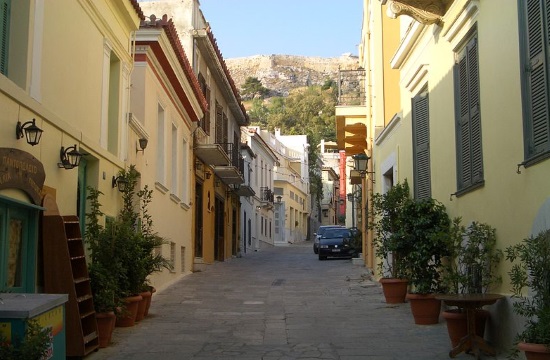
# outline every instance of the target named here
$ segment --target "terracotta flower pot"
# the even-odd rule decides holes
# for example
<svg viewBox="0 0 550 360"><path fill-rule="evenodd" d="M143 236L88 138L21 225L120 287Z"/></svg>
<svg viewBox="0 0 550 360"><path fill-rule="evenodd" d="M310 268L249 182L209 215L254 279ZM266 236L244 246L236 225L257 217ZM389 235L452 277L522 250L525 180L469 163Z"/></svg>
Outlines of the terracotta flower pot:
<svg viewBox="0 0 550 360"><path fill-rule="evenodd" d="M457 309L453 309L442 312L442 317L446 320L448 333L451 341L452 347L456 347L462 338L467 335L467 322L466 313ZM481 337L484 337L485 327L486 321L489 317L490 313L486 310L478 309L476 312L476 334Z"/></svg>
<svg viewBox="0 0 550 360"><path fill-rule="evenodd" d="M152 286L150 288L151 296L147 300L145 309L144 316L148 316L149 310L151 304L152 298L152 295L156 292L156 288Z"/></svg>
<svg viewBox="0 0 550 360"><path fill-rule="evenodd" d="M116 325L118 327L130 327L135 325L135 321L137 313L139 303L142 298L139 294L138 296L133 296L123 299L124 305L117 314Z"/></svg>
<svg viewBox="0 0 550 360"><path fill-rule="evenodd" d="M550 360L550 350L543 344L537 344L521 342L518 345L519 350L524 351L527 360Z"/></svg>
<svg viewBox="0 0 550 360"><path fill-rule="evenodd" d="M96 318L98 331L99 345L100 348L105 348L110 344L113 331L115 326L116 318L115 312L110 312L100 313L96 313Z"/></svg>
<svg viewBox="0 0 550 360"><path fill-rule="evenodd" d="M147 306L147 302L149 302L150 304L152 293L149 291L144 291L139 294L142 298L142 300L138 303L138 307L135 321L138 322L142 320L145 316L145 311Z"/></svg>
<svg viewBox="0 0 550 360"><path fill-rule="evenodd" d="M435 298L435 294L410 294L410 293L405 296L409 301L411 308L412 313L416 324L423 325L437 324L439 322L439 318L441 307L441 301L436 299Z"/></svg>
<svg viewBox="0 0 550 360"><path fill-rule="evenodd" d="M383 291L386 301L386 303L391 304L404 303L406 297L407 291L408 281L404 279L382 278L379 282L381 283Z"/></svg>

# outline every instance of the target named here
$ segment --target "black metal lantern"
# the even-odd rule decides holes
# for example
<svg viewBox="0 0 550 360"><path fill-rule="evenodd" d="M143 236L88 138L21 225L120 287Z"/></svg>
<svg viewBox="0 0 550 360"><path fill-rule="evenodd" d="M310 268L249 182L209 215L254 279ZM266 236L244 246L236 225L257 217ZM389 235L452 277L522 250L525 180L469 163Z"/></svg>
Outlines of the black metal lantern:
<svg viewBox="0 0 550 360"><path fill-rule="evenodd" d="M112 188L118 187L119 192L123 192L125 191L128 184L128 180L122 176L118 176L118 177L113 176L112 179Z"/></svg>
<svg viewBox="0 0 550 360"><path fill-rule="evenodd" d="M40 141L43 131L43 130L36 126L34 118L32 121L28 121L22 124L18 120L16 127L16 138L19 139L23 138L25 136L27 143L32 146L37 145Z"/></svg>
<svg viewBox="0 0 550 360"><path fill-rule="evenodd" d="M58 167L67 169L72 169L79 166L80 161L83 155L77 150L77 145L76 145L67 148L61 147L60 154L60 163L58 163Z"/></svg>
<svg viewBox="0 0 550 360"><path fill-rule="evenodd" d="M355 170L356 170L362 173L366 173L367 169L368 161L370 159L366 154L362 153L363 154L358 154L354 156L353 157L355 165Z"/></svg>

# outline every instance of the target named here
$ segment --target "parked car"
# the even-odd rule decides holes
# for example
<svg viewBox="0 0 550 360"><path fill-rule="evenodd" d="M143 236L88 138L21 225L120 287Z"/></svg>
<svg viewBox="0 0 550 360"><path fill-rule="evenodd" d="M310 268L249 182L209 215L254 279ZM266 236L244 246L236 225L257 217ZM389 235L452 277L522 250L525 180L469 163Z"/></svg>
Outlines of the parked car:
<svg viewBox="0 0 550 360"><path fill-rule="evenodd" d="M353 237L351 231L344 227L339 228L334 228L326 229L319 240L319 247L318 252L319 260L324 260L330 257L339 257L352 258L355 253L355 249L353 245Z"/></svg>
<svg viewBox="0 0 550 360"><path fill-rule="evenodd" d="M320 238L327 229L332 228L343 228L343 226L339 225L323 225L318 228L318 229L316 233L314 233L314 237L313 250L315 254L318 254L318 248L319 240Z"/></svg>

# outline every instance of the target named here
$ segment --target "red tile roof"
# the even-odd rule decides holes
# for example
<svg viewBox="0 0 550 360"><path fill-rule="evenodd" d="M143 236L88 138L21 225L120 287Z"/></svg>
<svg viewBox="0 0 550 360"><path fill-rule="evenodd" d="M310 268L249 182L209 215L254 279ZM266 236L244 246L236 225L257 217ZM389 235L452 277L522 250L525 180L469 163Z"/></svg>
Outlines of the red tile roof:
<svg viewBox="0 0 550 360"><path fill-rule="evenodd" d="M149 28L153 27L158 28L163 28L177 56L179 62L183 70L185 75L191 86L194 94L199 102L203 111L206 111L208 107L207 102L202 92L197 78L194 73L182 46L176 29L172 19L168 19L166 13L161 19L157 19L155 15L151 15L148 21L142 20L139 28Z"/></svg>
<svg viewBox="0 0 550 360"><path fill-rule="evenodd" d="M141 8L137 0L130 0L130 2L135 10L140 19L140 20L144 20L145 18Z"/></svg>

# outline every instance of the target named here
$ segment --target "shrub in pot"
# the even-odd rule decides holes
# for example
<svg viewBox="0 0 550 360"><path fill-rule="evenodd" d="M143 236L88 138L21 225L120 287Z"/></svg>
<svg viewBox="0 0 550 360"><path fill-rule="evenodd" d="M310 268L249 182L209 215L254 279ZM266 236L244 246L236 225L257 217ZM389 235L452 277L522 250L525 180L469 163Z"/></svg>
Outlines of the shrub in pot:
<svg viewBox="0 0 550 360"><path fill-rule="evenodd" d="M505 248L506 259L513 264L509 274L512 288L513 308L514 312L526 319L525 327L516 337L516 342L520 350L524 351L527 359L550 359L550 230L546 230L536 235L525 239L519 243ZM519 350L514 349L511 357L517 357ZM528 294L524 293L525 289L528 289Z"/></svg>
<svg viewBox="0 0 550 360"><path fill-rule="evenodd" d="M473 222L467 227L461 225L461 218L454 218L451 230L451 254L444 265L443 277L450 294L471 294L486 293L501 282L501 277L496 273L496 269L502 258L502 251L496 248L496 229L485 223ZM447 322L448 332L454 348L459 342L467 333L467 322L465 310L459 308L444 310L443 315ZM480 309L476 313L476 335L483 337L486 319L490 316L488 311Z"/></svg>
<svg viewBox="0 0 550 360"><path fill-rule="evenodd" d="M399 235L406 244L410 244L410 249L403 258L403 263L406 267L411 290L407 297L410 302L413 315L417 324L433 324L438 323L441 304L439 300L435 299L435 295L446 291L441 278L442 259L450 255L451 250L450 241L450 226L451 222L446 212L445 206L436 200L429 198L428 199L414 200L407 201L403 207L400 217L400 227L398 231Z"/></svg>
<svg viewBox="0 0 550 360"><path fill-rule="evenodd" d="M372 202L372 216L376 219L368 226L375 233L374 243L376 256L381 260L378 265L378 270L381 277L380 283L382 284L385 297L387 303L404 303L407 290L407 269L402 260L411 249L411 244L405 241L400 230L401 213L405 204L410 201L410 190L406 178L403 183L399 183L395 185L384 194L374 194Z"/></svg>

